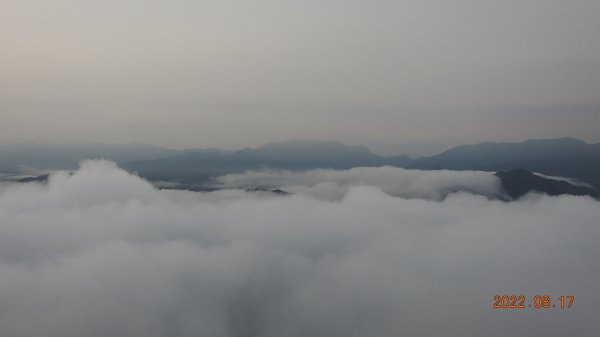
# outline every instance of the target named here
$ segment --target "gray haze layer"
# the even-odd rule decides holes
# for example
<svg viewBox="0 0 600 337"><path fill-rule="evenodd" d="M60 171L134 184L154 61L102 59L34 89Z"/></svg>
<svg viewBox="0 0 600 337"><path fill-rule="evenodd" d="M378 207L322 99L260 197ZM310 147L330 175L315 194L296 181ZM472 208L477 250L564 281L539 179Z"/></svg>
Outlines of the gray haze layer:
<svg viewBox="0 0 600 337"><path fill-rule="evenodd" d="M350 187L334 203L301 191L297 195L282 197L236 190L203 193L155 190L150 184L108 162L88 161L74 174L54 174L47 185L23 184L0 186L0 336L55 337L169 337L190 336L225 337L276 337L507 336L597 336L600 260L599 202L583 197L548 197L532 195L508 204L462 193L449 195L444 201L392 197L381 190L378 181L391 173L374 169L359 172L315 172L303 175L229 177L223 181L245 180L286 181L299 185L331 181L356 180L364 183ZM547 294L557 301L560 295L575 295L573 309L492 309L494 295ZM422 175L412 192L416 197L429 190L435 199L455 177L441 171L432 176ZM478 173L461 172L460 182L496 189L495 181Z"/></svg>
<svg viewBox="0 0 600 337"><path fill-rule="evenodd" d="M258 1L154 1L0 0L0 143L35 140L78 140L149 143L172 147L206 147L241 148L289 138L336 139L347 143L368 145L380 153L430 154L461 143L473 143L485 140L519 140L571 136L599 143L600 38L600 2L595 0L421 1L352 0Z"/></svg>

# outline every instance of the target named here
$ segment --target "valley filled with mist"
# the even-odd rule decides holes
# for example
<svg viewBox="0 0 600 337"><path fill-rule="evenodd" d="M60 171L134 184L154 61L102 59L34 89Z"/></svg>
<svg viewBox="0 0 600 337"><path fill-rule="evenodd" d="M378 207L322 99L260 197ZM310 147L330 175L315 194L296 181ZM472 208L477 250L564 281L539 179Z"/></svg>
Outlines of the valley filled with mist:
<svg viewBox="0 0 600 337"><path fill-rule="evenodd" d="M410 335L504 336L507 324L515 334L557 336L568 334L585 336L594 326L600 253L599 202L588 196L553 196L534 192L509 203L498 198L505 194L499 177L484 171L424 171L387 167L359 168L346 170L260 171L218 177L220 189L208 192L158 188L107 160L84 161L76 171L52 173L46 181L0 183L0 293L1 301L0 328L5 335L53 336L390 336L391 330ZM575 309L502 312L492 308L493 296L505 293L578 295ZM286 194L272 193L272 188L285 188ZM248 186L264 186L262 190L248 190Z"/></svg>

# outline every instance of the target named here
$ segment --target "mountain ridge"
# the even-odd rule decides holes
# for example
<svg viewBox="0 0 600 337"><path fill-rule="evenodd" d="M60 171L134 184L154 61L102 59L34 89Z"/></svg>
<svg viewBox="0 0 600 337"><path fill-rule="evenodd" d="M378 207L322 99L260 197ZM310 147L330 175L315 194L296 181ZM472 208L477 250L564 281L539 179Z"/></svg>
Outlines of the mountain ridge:
<svg viewBox="0 0 600 337"><path fill-rule="evenodd" d="M548 175L575 178L600 188L600 143L590 144L572 137L549 139L532 139L521 142L486 142L457 146L432 156L414 158L404 155L386 157L375 154L366 147L358 145L349 146L337 141L294 139L266 144L260 147L235 150L222 150L213 148L177 150L142 144L117 145L88 143L67 146L51 145L40 145L0 146L0 171L6 173L19 170L20 166L29 166L44 169L75 169L81 159L94 158L114 160L121 166L152 181L162 180L200 183L218 175L264 169L304 170L317 168L334 169L346 169L362 166L377 166L390 165L405 168L431 170L440 169L461 170L506 171L519 168Z"/></svg>
<svg viewBox="0 0 600 337"><path fill-rule="evenodd" d="M499 143L487 142L476 144L458 146L434 156L419 158L409 165L409 168L422 169L480 170L489 171L501 171L521 168L549 175L572 177L594 185L596 188L600 187L600 144L589 144L571 137L550 139L538 139L515 143Z"/></svg>

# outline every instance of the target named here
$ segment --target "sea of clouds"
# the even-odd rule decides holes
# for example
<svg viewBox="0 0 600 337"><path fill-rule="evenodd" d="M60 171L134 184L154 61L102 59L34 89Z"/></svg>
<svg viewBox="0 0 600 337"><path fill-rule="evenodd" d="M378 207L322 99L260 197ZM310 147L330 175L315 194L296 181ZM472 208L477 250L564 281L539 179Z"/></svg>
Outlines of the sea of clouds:
<svg viewBox="0 0 600 337"><path fill-rule="evenodd" d="M496 177L484 172L427 172L374 168L337 171L317 170L305 173L255 172L218 178L222 186L284 187L294 194L287 196L233 189L204 193L155 189L151 184L104 161L85 161L77 172L52 174L48 183L8 184L0 185L0 336L28 337L137 336L277 337L480 336L596 336L600 325L598 318L600 298L600 202L586 197L533 195L508 203L488 198L502 192ZM492 309L494 295L527 295L548 294L557 302L560 295L575 295L572 309Z"/></svg>
<svg viewBox="0 0 600 337"><path fill-rule="evenodd" d="M452 193L463 192L485 196L492 199L502 198L506 199L510 198L502 189L501 182L493 173L480 171L418 170L405 169L391 166L381 167L359 167L346 170L316 169L305 171L274 171L270 170L256 171L250 171L240 174L230 174L215 178L215 187L222 188L252 188L257 187L273 189L283 189L288 192L306 194L319 199L335 201L342 200L351 188L359 186L370 186L375 187L392 196L407 198L418 198L430 200L442 200Z"/></svg>

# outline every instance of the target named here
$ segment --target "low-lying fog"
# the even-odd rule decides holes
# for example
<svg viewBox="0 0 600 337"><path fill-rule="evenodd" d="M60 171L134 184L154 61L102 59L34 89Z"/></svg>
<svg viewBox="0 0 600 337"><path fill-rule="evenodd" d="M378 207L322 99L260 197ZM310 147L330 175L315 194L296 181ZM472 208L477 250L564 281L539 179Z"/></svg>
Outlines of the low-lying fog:
<svg viewBox="0 0 600 337"><path fill-rule="evenodd" d="M151 184L104 161L87 161L72 175L61 173L52 175L48 183L4 184L0 187L0 336L92 337L151 336L263 337L494 336L592 336L597 334L600 272L600 203L587 197L530 195L510 203L491 200L486 197L503 193L497 179L491 174L480 172L427 172L385 168L363 168L344 171L317 170L304 173L266 171L220 177L217 182L221 187L246 186L283 187L294 194L286 196L236 189L205 193L155 189ZM559 296L575 295L572 309L492 309L494 295L550 295L557 304ZM475 193L451 193L459 189Z"/></svg>

